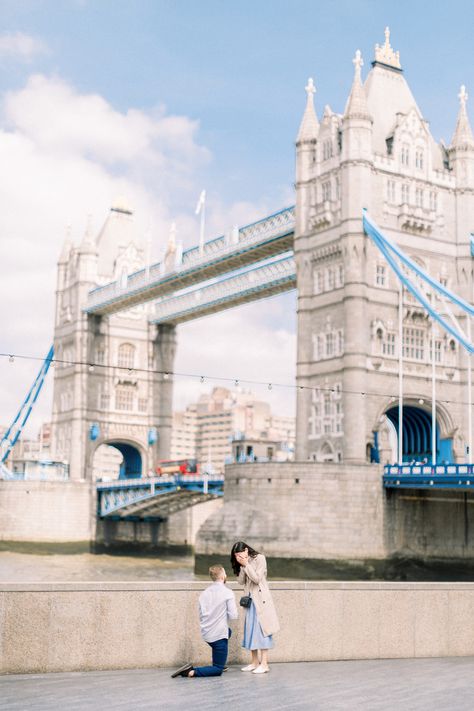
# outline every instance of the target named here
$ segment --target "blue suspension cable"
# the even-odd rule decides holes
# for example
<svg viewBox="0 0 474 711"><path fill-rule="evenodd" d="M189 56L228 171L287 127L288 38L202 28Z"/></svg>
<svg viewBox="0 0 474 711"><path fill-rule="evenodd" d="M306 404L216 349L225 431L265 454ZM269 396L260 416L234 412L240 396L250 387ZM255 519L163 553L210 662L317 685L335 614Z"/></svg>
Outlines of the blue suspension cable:
<svg viewBox="0 0 474 711"><path fill-rule="evenodd" d="M54 346L51 346L36 378L11 425L4 434L0 442L0 452L3 444L7 441L7 446L1 457L1 463L5 462L21 434L22 431L28 420L34 406L43 387L44 381L54 356Z"/></svg>

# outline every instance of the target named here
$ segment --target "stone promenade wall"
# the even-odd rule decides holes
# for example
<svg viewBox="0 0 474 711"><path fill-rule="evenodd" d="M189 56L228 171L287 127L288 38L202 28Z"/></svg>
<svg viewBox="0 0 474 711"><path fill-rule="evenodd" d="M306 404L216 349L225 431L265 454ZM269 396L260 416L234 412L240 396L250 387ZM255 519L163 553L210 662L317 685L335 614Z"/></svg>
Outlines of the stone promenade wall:
<svg viewBox="0 0 474 711"><path fill-rule="evenodd" d="M244 540L271 557L304 557L318 559L382 559L386 555L384 526L385 498L382 483L382 467L371 465L323 464L311 462L291 463L261 463L226 466L225 479L224 505L219 511L209 517L199 532L196 542L197 555L228 554L235 540Z"/></svg>
<svg viewBox="0 0 474 711"><path fill-rule="evenodd" d="M0 673L22 673L177 666L185 661L204 664L209 658L209 648L200 638L197 614L197 597L207 583L196 582L136 583L0 584ZM401 583L275 582L271 584L282 628L270 657L274 661L301 661L452 656L474 656L474 583ZM243 624L242 610L230 644L230 663L243 662L244 656L240 647ZM242 592L233 584L237 600Z"/></svg>

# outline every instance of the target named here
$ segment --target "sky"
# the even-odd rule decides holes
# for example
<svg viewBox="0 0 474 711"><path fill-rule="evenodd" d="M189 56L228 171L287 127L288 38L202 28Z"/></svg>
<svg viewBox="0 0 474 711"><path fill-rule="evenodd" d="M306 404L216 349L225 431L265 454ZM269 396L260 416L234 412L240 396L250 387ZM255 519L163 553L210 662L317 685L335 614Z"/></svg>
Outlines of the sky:
<svg viewBox="0 0 474 711"><path fill-rule="evenodd" d="M187 246L197 242L199 227L193 212L201 189L207 189L207 238L289 205L294 201L294 141L305 104L304 87L309 76L315 77L317 110L320 116L326 104L342 113L352 80L354 50L360 49L365 60L364 77L370 68L375 42L383 43L385 26L390 25L392 46L399 51L406 77L435 138L449 142L454 129L461 83L474 94L473 36L474 3L458 0L429 4L420 0L376 1L242 0L19 0L0 0L0 351L42 356L52 341L56 262L68 228L78 242L89 219L95 231L100 229L115 198L124 195L133 206L139 231L151 230L153 256L158 256L165 245L172 220L177 222L177 238ZM292 293L235 309L179 326L176 370L235 378L294 383L296 356L296 295ZM39 366L37 362L0 359L0 425L10 423ZM294 414L294 390L253 387L280 414ZM188 379L176 381L175 406L180 409L214 384L211 377L202 384ZM50 416L52 386L49 382L34 411L30 431Z"/></svg>

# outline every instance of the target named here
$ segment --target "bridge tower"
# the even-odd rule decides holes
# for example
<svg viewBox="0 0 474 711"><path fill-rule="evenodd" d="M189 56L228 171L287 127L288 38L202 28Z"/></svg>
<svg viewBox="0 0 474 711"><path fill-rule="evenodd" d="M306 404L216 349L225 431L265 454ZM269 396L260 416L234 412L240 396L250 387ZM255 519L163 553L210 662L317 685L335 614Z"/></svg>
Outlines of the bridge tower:
<svg viewBox="0 0 474 711"><path fill-rule="evenodd" d="M296 143L296 211L295 253L298 291L298 384L312 389L298 389L297 414L297 460L360 462L393 461L398 433L398 353L403 348L405 459L431 458L431 342L434 337L437 390L437 460L463 461L467 453L467 359L452 338L434 327L412 297L404 291L402 304L403 340L398 337L399 282L362 230L362 211L365 207L381 228L436 278L472 302L473 276L469 240L474 228L474 141L466 110L466 92L461 89L459 117L450 147L436 143L404 77L399 54L392 49L388 27L383 46L376 45L375 57L365 82L361 77L363 62L359 51L355 54L353 83L343 114L336 113L327 105L319 122L313 106L314 85L311 79L307 87L308 100Z"/></svg>
<svg viewBox="0 0 474 711"><path fill-rule="evenodd" d="M108 316L89 315L84 310L88 293L97 286L115 279L119 290L128 275L144 265L144 251L137 236L132 212L126 204L118 202L111 209L103 227L95 239L89 225L80 244L75 247L67 238L58 262L54 337L55 355L52 431L52 445L55 458L69 462L71 479L91 479L94 467L94 455L101 444L113 445L122 455L121 476L140 476L153 468L157 460L169 456L172 416L172 378L151 371L172 372L175 352L175 329L171 326L156 326L149 323L149 305L141 305L127 311Z"/></svg>

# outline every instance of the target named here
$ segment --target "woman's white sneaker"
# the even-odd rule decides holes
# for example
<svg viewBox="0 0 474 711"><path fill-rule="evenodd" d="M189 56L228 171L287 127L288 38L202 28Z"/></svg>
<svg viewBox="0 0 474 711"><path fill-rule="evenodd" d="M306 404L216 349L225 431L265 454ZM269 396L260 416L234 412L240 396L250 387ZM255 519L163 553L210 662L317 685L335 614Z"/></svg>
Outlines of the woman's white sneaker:
<svg viewBox="0 0 474 711"><path fill-rule="evenodd" d="M266 673L269 671L269 667L268 666L264 666L260 665L258 667L254 669L252 673L257 674L261 674Z"/></svg>
<svg viewBox="0 0 474 711"><path fill-rule="evenodd" d="M242 672L251 672L258 668L252 664L250 664L242 668L241 669Z"/></svg>

